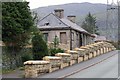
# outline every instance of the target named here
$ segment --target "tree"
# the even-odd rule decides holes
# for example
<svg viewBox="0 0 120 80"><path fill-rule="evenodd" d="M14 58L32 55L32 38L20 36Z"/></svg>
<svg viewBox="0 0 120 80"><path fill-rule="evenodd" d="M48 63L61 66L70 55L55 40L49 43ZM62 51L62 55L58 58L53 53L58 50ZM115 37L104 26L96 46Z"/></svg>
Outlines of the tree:
<svg viewBox="0 0 120 80"><path fill-rule="evenodd" d="M32 35L32 29L34 28L33 24L34 26L34 22L32 17L31 14L28 4L28 2L3 2L2 5L2 40L6 45L6 46L10 48L10 51L11 49L13 53L18 51L22 49L26 44L27 46L29 39L30 41L30 35Z"/></svg>
<svg viewBox="0 0 120 80"><path fill-rule="evenodd" d="M34 60L38 60L43 59L41 58L45 56L48 55L48 48L46 42L43 38L43 35L41 34L39 29L38 28L34 28L33 31L33 35L31 36L32 42L31 41L32 45L33 58ZM33 20L34 22L34 26L37 26L38 22L39 22L40 18L37 13L33 12L32 13Z"/></svg>
<svg viewBox="0 0 120 80"><path fill-rule="evenodd" d="M59 44L59 40L57 36L55 34L55 37L53 41L54 48L57 48Z"/></svg>
<svg viewBox="0 0 120 80"><path fill-rule="evenodd" d="M36 26L37 26L39 21L40 21L40 16L34 11L33 10L32 14L35 25Z"/></svg>
<svg viewBox="0 0 120 80"><path fill-rule="evenodd" d="M45 56L48 55L48 50L46 42L44 41L42 36L41 33L35 33L35 35L32 40L33 52L33 58L36 60L43 59L41 58Z"/></svg>
<svg viewBox="0 0 120 80"><path fill-rule="evenodd" d="M83 28L89 32L93 34L99 34L98 31L98 27L96 25L96 16L95 18L92 14L91 16L91 13L89 13L86 17L84 22L83 20L82 27Z"/></svg>

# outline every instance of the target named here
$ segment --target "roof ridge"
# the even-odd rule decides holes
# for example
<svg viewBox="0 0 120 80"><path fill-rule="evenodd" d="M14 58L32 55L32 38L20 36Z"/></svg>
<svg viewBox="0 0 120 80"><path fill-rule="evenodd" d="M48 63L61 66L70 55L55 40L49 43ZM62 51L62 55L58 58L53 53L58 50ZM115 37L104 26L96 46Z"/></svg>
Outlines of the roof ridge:
<svg viewBox="0 0 120 80"><path fill-rule="evenodd" d="M53 13L50 13L44 17L43 18L39 20L39 22L46 18L47 17L51 14Z"/></svg>
<svg viewBox="0 0 120 80"><path fill-rule="evenodd" d="M64 24L69 27L72 27L70 26L65 23L58 17L54 14L52 14Z"/></svg>
<svg viewBox="0 0 120 80"><path fill-rule="evenodd" d="M90 33L80 26L76 23L71 22L69 19L65 18L62 18L68 20L69 22L73 24L79 26L76 28L80 28L84 30L85 31L80 31L83 32L87 33L92 34Z"/></svg>

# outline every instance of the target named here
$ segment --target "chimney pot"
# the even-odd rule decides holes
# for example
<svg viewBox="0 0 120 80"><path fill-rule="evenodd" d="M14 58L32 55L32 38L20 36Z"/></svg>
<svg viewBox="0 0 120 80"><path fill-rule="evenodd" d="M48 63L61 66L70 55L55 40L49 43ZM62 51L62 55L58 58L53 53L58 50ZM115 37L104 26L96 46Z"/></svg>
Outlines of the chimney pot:
<svg viewBox="0 0 120 80"><path fill-rule="evenodd" d="M70 15L66 17L68 18L67 19L74 23L75 23L76 17L75 15Z"/></svg>
<svg viewBox="0 0 120 80"><path fill-rule="evenodd" d="M58 18L63 18L64 16L64 10L62 9L55 9L54 11L56 16L60 17Z"/></svg>

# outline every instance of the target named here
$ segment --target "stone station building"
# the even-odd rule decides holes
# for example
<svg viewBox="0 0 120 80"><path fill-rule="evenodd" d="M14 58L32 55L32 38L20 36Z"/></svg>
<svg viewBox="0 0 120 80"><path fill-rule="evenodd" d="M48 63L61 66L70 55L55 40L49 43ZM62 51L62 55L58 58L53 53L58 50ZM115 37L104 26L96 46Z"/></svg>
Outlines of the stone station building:
<svg viewBox="0 0 120 80"><path fill-rule="evenodd" d="M55 37L58 37L60 43L59 48L61 48L67 50L67 49L71 50L77 47L83 46L88 44L93 43L93 39L94 37L93 35L89 33L85 30L75 23L76 17L77 16L71 15L67 16L67 18L64 17L64 10L62 9L56 9L55 8L54 13L51 13L46 16L39 21L37 26L42 33L43 33L44 37L44 38L48 43L52 43Z"/></svg>

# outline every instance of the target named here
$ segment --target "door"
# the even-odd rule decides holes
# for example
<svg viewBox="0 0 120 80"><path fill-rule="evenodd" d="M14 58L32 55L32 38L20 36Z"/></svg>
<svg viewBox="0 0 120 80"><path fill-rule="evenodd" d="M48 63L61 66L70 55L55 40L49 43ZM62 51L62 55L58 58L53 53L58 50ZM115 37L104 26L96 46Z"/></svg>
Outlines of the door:
<svg viewBox="0 0 120 80"><path fill-rule="evenodd" d="M80 42L79 33L76 33L76 40L77 42L76 43L77 47L80 47Z"/></svg>
<svg viewBox="0 0 120 80"><path fill-rule="evenodd" d="M82 34L80 32L80 46L82 46L82 42L83 42L82 38Z"/></svg>

